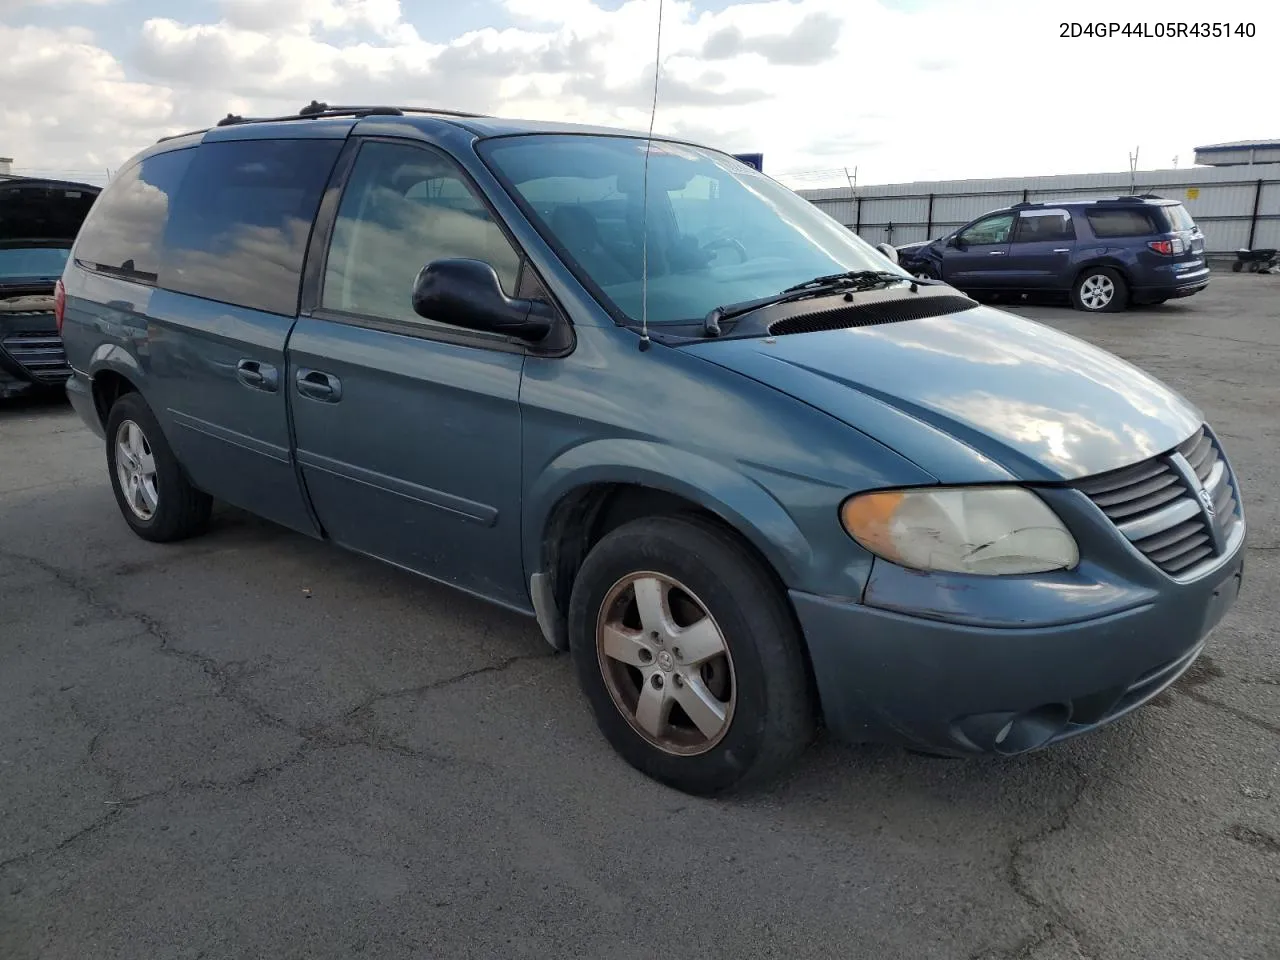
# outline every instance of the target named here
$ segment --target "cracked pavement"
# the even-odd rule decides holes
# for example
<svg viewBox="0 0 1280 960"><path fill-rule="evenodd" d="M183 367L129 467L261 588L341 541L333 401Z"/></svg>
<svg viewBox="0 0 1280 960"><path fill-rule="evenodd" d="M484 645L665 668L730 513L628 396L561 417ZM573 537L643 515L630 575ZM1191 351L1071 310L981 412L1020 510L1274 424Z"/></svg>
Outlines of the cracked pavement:
<svg viewBox="0 0 1280 960"><path fill-rule="evenodd" d="M1218 274L1208 294L1163 307L1096 319L1043 305L1019 309L1137 361L1193 398L1223 435L1245 487L1251 538L1243 595L1194 670L1166 695L1111 728L1042 753L1007 761L945 761L821 741L783 784L736 800L708 802L665 791L616 759L596 732L565 657L550 655L533 622L223 508L207 537L170 547L146 544L128 533L108 488L101 445L62 403L9 403L0 410L0 959L77 958L621 957L872 957L882 960L1274 959L1280 955L1280 648L1274 599L1280 592L1280 421L1280 278Z"/></svg>

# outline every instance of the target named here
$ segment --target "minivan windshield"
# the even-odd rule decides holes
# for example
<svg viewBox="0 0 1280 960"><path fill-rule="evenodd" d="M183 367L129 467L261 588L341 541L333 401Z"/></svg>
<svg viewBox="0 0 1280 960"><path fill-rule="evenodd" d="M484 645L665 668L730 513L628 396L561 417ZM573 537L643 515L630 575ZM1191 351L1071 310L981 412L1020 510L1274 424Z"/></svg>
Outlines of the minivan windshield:
<svg viewBox="0 0 1280 960"><path fill-rule="evenodd" d="M698 321L717 306L764 297L817 277L856 270L891 270L906 276L873 247L802 198L756 170L718 152L678 143L653 140L649 158L647 217L644 200L646 140L640 138L574 134L570 135L525 135L491 139L480 144L481 154L531 215L541 233L555 244L570 268L614 310L631 320L641 320L644 261L647 246L647 318L653 323Z"/></svg>

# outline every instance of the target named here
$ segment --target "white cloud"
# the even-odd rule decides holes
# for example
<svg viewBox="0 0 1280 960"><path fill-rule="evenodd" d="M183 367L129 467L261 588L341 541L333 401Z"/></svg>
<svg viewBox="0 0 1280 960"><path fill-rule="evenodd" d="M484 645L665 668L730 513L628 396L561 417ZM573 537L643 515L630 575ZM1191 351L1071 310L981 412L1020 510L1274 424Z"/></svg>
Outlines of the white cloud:
<svg viewBox="0 0 1280 960"><path fill-rule="evenodd" d="M1239 0L1213 17L1256 23L1254 39L1059 39L1061 20L1198 21L1207 15L1199 0L1128 0L1122 13L1098 0L1065 5L1044 0L935 0L908 11L871 0L771 0L700 13L688 0L666 0L663 44L663 81L656 128L735 150L763 150L770 171L858 166L860 182L1124 169L1128 150L1140 143L1144 167L1167 166L1176 152L1186 166L1196 143L1272 135L1266 113L1231 91L1275 86L1265 52L1275 46L1280 14L1271 0ZM608 11L587 0L504 0L511 25L474 31L444 43L426 41L413 26L414 0L222 0L219 20L199 24L168 17L139 24L137 48L113 56L74 31L0 27L0 49L21 51L0 64L0 149L31 167L114 164L163 133L210 123L228 111L274 113L296 109L310 100L413 103L647 128L654 54L656 0L632 0Z"/></svg>

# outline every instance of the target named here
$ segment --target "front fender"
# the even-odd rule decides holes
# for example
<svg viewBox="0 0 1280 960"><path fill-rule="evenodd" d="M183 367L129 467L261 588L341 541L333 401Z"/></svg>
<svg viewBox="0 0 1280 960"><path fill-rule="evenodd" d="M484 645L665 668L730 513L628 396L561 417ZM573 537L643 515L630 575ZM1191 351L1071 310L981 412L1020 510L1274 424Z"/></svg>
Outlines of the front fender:
<svg viewBox="0 0 1280 960"><path fill-rule="evenodd" d="M543 563L543 538L553 509L564 497L589 485L607 483L638 485L680 496L719 516L753 544L787 585L812 581L816 558L807 538L778 500L759 481L739 470L696 453L650 440L613 438L587 442L568 449L550 462L526 493L522 537L526 577L540 571Z"/></svg>

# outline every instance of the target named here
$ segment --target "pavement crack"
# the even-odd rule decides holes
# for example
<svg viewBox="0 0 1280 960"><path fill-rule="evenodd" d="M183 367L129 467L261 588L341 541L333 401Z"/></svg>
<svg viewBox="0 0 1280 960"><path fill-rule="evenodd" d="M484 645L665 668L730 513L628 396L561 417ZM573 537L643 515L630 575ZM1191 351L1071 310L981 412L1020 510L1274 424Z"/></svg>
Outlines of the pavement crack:
<svg viewBox="0 0 1280 960"><path fill-rule="evenodd" d="M109 810L85 826L66 836L55 844L37 849L0 861L0 871L51 855L73 845L104 827L118 816L120 807L112 806Z"/></svg>
<svg viewBox="0 0 1280 960"><path fill-rule="evenodd" d="M335 720L302 733L330 746L349 746L360 745L403 756L447 762L449 757L416 748L403 743L378 728L370 713L378 704L390 701L417 697L458 684L481 675L502 673L520 662L552 659L556 654L537 653L508 656L494 663L464 671L420 685L372 694ZM343 726L358 731L358 735L343 737L335 732Z"/></svg>
<svg viewBox="0 0 1280 960"><path fill-rule="evenodd" d="M1227 833L1232 839L1271 854L1280 854L1280 838L1260 830L1238 823L1228 828Z"/></svg>
<svg viewBox="0 0 1280 960"><path fill-rule="evenodd" d="M537 653L508 656L493 664L471 669L417 686L376 693L352 708L337 721L335 725L354 720L377 704L387 701L415 697L460 683L480 675L500 673L519 663L526 661L552 659L556 654Z"/></svg>
<svg viewBox="0 0 1280 960"><path fill-rule="evenodd" d="M1008 884L1013 891L1035 914L1044 918L1041 930L1018 944L1008 956L1009 960L1025 960L1046 943L1059 936L1065 935L1075 942L1082 956L1086 955L1083 947L1085 938L1064 915L1036 893L1021 864L1023 857L1030 848L1069 828L1073 813L1085 794L1088 782L1087 774L1078 764L1068 763L1076 781L1074 793L1056 816L1038 831L1014 841L1010 847L1006 864ZM994 955L978 953L975 957L991 957Z"/></svg>
<svg viewBox="0 0 1280 960"><path fill-rule="evenodd" d="M1199 703L1227 714L1262 731L1275 735L1280 737L1280 724L1258 717L1227 703L1206 696L1197 689L1181 689L1181 693Z"/></svg>

